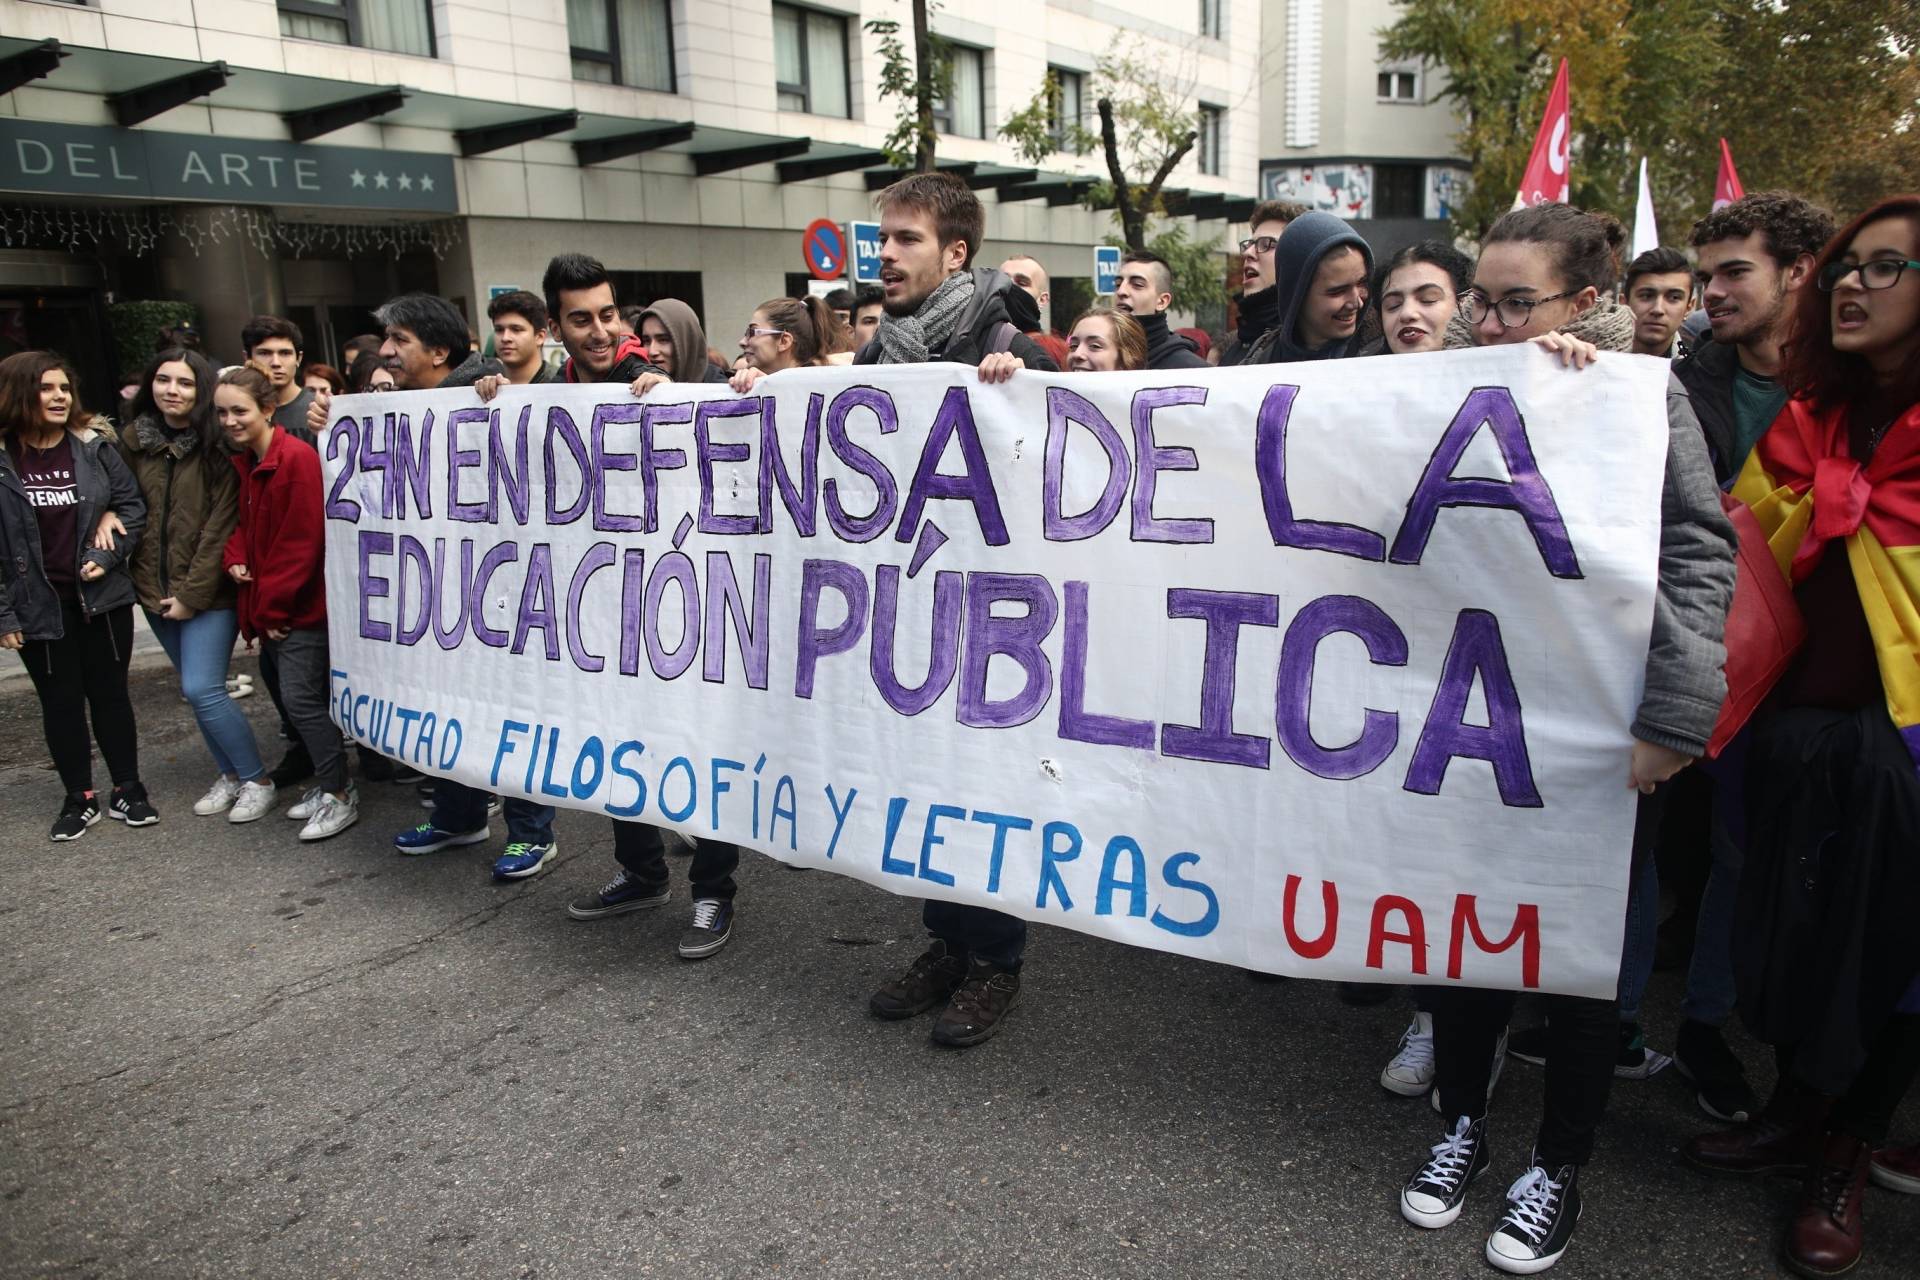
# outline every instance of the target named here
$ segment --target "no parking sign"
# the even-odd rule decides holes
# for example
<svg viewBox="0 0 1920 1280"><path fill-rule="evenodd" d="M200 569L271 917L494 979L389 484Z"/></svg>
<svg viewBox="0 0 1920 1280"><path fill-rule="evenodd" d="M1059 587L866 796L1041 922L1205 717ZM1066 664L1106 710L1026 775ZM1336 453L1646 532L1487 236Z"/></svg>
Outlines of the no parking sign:
<svg viewBox="0 0 1920 1280"><path fill-rule="evenodd" d="M839 225L828 218L819 218L810 223L803 234L803 254L807 267L813 278L820 280L838 279L843 275L846 261L846 237Z"/></svg>

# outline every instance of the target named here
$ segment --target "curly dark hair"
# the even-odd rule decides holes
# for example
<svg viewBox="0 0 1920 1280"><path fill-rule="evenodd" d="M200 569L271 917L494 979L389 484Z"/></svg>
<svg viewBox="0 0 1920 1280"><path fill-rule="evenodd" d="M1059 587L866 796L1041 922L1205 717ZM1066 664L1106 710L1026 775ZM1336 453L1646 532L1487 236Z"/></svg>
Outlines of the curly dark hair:
<svg viewBox="0 0 1920 1280"><path fill-rule="evenodd" d="M1721 240L1742 238L1761 231L1769 253L1779 267L1787 267L1804 255L1818 255L1835 234L1836 226L1832 213L1794 193L1772 190L1749 194L1709 213L1694 225L1688 242L1695 248Z"/></svg>

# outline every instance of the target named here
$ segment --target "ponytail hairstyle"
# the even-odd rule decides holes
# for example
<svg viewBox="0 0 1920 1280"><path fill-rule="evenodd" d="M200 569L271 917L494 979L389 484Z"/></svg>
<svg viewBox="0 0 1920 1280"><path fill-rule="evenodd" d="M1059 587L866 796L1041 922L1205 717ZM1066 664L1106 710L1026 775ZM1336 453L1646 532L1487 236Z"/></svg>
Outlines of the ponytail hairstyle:
<svg viewBox="0 0 1920 1280"><path fill-rule="evenodd" d="M238 365L230 368L219 377L218 385L237 387L247 393L258 405L270 420L275 406L276 394L267 375L251 365Z"/></svg>
<svg viewBox="0 0 1920 1280"><path fill-rule="evenodd" d="M0 361L0 436L40 427L40 383L47 372L58 370L66 373L72 391L67 430L85 430L93 417L82 408L78 380L71 364L64 357L49 351L39 350L18 352Z"/></svg>
<svg viewBox="0 0 1920 1280"><path fill-rule="evenodd" d="M168 363L185 363L195 380L195 402L188 416L188 432L193 437L195 449L216 457L220 456L215 446L221 437L213 412L213 394L218 376L211 362L197 350L175 346L160 349L139 376L138 388L132 400L129 423L148 415L164 424L164 419L153 396L152 384L161 366Z"/></svg>
<svg viewBox="0 0 1920 1280"><path fill-rule="evenodd" d="M833 349L837 322L822 298L809 296L802 299L780 298L767 301L758 308L767 318L770 327L779 329L793 338L792 355L799 366L812 366L821 362L821 357Z"/></svg>
<svg viewBox="0 0 1920 1280"><path fill-rule="evenodd" d="M1508 212L1496 221L1486 235L1482 245L1504 242L1540 243L1552 251L1555 267L1572 293L1591 287L1600 295L1610 291L1620 278L1622 253L1629 240L1625 227L1606 213L1588 213L1564 204L1544 203Z"/></svg>

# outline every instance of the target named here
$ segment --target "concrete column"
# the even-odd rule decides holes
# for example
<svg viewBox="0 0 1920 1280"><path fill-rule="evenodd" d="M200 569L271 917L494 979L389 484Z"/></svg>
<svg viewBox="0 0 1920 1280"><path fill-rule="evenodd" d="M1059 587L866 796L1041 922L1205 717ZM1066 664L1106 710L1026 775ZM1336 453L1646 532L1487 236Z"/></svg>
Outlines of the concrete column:
<svg viewBox="0 0 1920 1280"><path fill-rule="evenodd" d="M286 300L277 245L265 254L228 210L183 204L172 209L174 221L204 233L220 218L227 220L226 233L219 238L189 232L198 247L177 233L164 236L157 247L161 286L170 294L195 304L200 312L204 346L216 366L240 361L239 333L246 320L261 314L285 314Z"/></svg>

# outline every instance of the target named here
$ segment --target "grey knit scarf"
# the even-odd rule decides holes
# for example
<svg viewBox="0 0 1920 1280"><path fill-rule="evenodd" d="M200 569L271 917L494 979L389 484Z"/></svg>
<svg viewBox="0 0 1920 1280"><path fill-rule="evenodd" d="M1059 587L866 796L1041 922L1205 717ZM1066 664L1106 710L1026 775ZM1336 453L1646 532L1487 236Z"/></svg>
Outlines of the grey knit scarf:
<svg viewBox="0 0 1920 1280"><path fill-rule="evenodd" d="M902 318L883 313L876 336L882 351L879 364L925 363L933 349L945 346L961 313L972 299L977 287L971 271L962 270L951 275L935 288L912 315Z"/></svg>

